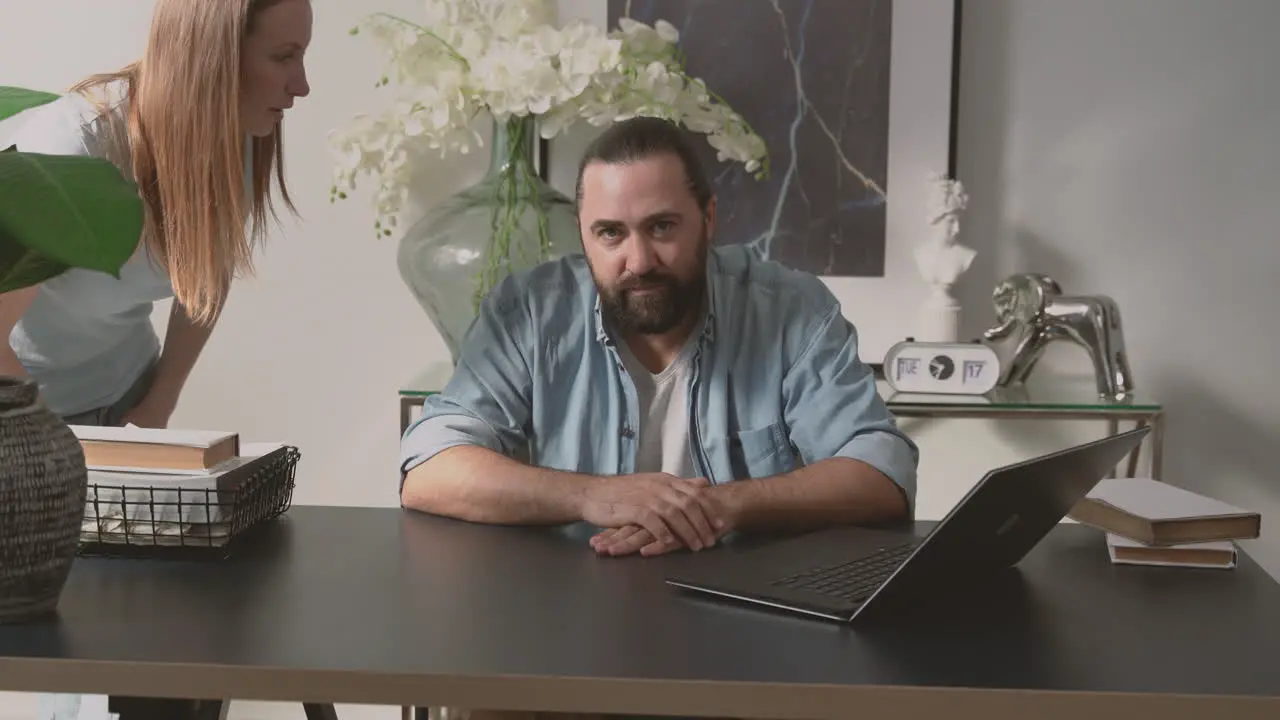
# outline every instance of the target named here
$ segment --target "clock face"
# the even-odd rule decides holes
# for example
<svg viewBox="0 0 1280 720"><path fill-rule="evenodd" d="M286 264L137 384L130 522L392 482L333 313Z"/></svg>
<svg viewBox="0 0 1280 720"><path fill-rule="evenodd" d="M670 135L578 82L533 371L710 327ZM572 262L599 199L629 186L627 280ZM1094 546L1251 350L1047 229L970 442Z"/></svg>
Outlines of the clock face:
<svg viewBox="0 0 1280 720"><path fill-rule="evenodd" d="M938 380L947 380L953 375L955 367L953 362L950 357L943 355L937 355L929 362L929 371L932 377Z"/></svg>

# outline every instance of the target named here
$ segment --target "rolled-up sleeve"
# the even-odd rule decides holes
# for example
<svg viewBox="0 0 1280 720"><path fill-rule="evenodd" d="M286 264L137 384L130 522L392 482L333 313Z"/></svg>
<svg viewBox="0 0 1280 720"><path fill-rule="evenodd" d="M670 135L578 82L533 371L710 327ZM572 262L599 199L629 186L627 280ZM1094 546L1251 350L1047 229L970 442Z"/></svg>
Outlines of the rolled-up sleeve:
<svg viewBox="0 0 1280 720"><path fill-rule="evenodd" d="M531 374L526 359L528 332L519 297L512 297L509 284L500 283L484 301L464 340L462 350L451 378L441 392L428 396L424 402L421 416L407 428L401 439L400 465L402 486L407 472L446 449L462 445L474 445L510 456L518 454L526 443L532 391Z"/></svg>
<svg viewBox="0 0 1280 720"><path fill-rule="evenodd" d="M502 447L497 435L484 422L469 415L461 414L446 415L436 415L421 418L408 428L401 441L401 472L405 473L446 449L464 445L480 446L501 453Z"/></svg>
<svg viewBox="0 0 1280 720"><path fill-rule="evenodd" d="M806 464L834 457L846 457L864 462L884 474L902 490L914 515L919 453L917 445L902 431L878 392L873 370L858 357L856 329L842 314L833 297L832 304L810 337L810 341L788 371L784 379L786 418L793 442Z"/></svg>

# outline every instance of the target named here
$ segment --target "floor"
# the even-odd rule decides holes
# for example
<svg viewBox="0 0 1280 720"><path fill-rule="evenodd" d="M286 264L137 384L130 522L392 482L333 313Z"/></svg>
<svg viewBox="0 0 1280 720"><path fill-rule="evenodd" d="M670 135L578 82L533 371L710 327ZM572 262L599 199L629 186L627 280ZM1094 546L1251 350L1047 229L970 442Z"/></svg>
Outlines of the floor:
<svg viewBox="0 0 1280 720"><path fill-rule="evenodd" d="M233 701L228 711L228 720L304 720L305 716L301 704L249 701ZM38 695L0 692L0 720L51 720L38 717ZM400 720L400 708L388 706L346 705L339 704L335 707L340 720ZM99 714L91 712L99 703L88 702L82 707L85 711L77 720L107 720Z"/></svg>

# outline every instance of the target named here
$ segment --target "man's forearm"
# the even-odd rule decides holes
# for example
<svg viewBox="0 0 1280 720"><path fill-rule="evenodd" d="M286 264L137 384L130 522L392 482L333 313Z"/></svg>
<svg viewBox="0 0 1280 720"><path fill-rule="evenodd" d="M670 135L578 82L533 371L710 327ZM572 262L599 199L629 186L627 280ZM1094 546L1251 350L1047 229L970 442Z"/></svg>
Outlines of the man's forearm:
<svg viewBox="0 0 1280 720"><path fill-rule="evenodd" d="M589 487L601 479L595 476L538 468L513 460L486 448L468 445L448 448L406 473L401 501L406 507L474 522L497 524L564 524L581 520L583 500Z"/></svg>
<svg viewBox="0 0 1280 720"><path fill-rule="evenodd" d="M147 397L161 400L174 407L193 368L204 348L213 330L214 324L202 325L191 320L183 307L176 300L172 305L163 348L149 392Z"/></svg>
<svg viewBox="0 0 1280 720"><path fill-rule="evenodd" d="M741 529L804 529L832 524L880 522L907 518L909 508L904 493L896 483L869 464L842 456L821 461L789 473L769 478L736 481L713 488L734 520L734 527Z"/></svg>

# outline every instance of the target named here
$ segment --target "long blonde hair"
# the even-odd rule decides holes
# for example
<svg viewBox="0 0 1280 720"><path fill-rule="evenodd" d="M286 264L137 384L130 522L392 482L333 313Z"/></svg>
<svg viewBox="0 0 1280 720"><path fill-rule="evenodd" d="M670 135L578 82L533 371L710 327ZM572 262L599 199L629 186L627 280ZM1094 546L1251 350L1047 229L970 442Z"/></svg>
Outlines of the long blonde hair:
<svg viewBox="0 0 1280 720"><path fill-rule="evenodd" d="M195 322L211 323L221 311L233 276L253 273L252 251L264 233L268 211L275 217L269 192L272 167L285 205L295 213L284 178L281 124L269 136L251 138L252 170L248 212L245 206L245 138L240 119L241 60L243 43L256 14L280 0L157 0L145 52L141 59L115 72L92 75L70 89L82 93L122 79L126 83L128 100L127 133L133 177L145 206L144 240L154 260L167 270L176 298Z"/></svg>

